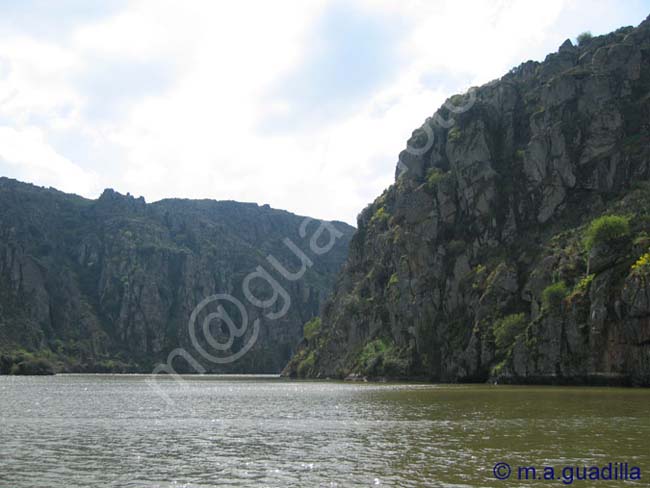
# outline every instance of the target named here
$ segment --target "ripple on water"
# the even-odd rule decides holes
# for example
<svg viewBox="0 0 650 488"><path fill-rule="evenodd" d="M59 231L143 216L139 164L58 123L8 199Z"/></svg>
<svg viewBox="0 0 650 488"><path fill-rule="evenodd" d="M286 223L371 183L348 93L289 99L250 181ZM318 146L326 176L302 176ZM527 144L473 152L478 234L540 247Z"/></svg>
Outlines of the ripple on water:
<svg viewBox="0 0 650 488"><path fill-rule="evenodd" d="M647 406L650 395L647 391L629 390L525 388L517 387L363 384L328 382L295 382L266 378L192 378L187 389L172 381L160 381L160 387L173 402L170 406L147 385L143 376L62 375L51 378L0 377L0 460L0 486L24 487L43 486L198 487L219 486L420 486L469 487L493 485L492 467L497 460L518 464L600 464L611 461L648 462L643 458L650 429Z"/></svg>

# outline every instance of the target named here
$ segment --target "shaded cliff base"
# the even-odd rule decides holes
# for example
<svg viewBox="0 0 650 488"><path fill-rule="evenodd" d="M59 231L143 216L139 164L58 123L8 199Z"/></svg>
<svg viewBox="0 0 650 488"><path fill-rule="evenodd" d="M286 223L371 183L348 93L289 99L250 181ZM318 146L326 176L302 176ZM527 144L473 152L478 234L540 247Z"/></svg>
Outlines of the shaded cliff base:
<svg viewBox="0 0 650 488"><path fill-rule="evenodd" d="M407 383L458 384L482 384L507 385L571 386L604 387L650 387L650 378L645 380L620 374L608 374L604 373L570 377L553 375L524 377L508 376L492 377L487 380L465 381L461 383L453 382L441 382L427 376L416 376L376 377L357 374L351 374L343 379L348 382L393 383ZM284 375L298 380L297 376Z"/></svg>
<svg viewBox="0 0 650 488"><path fill-rule="evenodd" d="M5 352L0 352L0 375L50 375L58 373L151 373L153 365L130 362L114 358L95 358L84 360L63 354L58 354L48 349L43 349L35 351L29 351L19 348Z"/></svg>

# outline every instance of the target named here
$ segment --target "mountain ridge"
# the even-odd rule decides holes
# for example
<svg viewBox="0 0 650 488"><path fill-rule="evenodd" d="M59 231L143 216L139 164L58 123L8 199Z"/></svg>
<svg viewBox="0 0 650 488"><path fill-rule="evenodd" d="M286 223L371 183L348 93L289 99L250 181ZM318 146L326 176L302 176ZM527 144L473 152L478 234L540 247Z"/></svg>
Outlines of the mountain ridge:
<svg viewBox="0 0 650 488"><path fill-rule="evenodd" d="M268 321L265 311L246 302L241 282L259 267L269 267L266 256L274 256L292 269L297 258L282 240L288 239L305 247L299 228L307 218L252 203L207 200L167 199L152 203L107 188L98 199L93 200L0 177L0 351L2 372L20 371L20 364L52 363L55 370L93 372L151 372L156 363L164 361L171 350L180 347L195 349L188 337L187 325L193 308L207 296L224 292L247 304L251 319L260 319L260 337L250 353L232 364L216 365L204 360L207 372L280 372L302 335L302 325L317 313L345 256L353 228L339 221L334 224L342 236L332 246L331 252L316 256L301 280L284 284L292 306L280 320ZM263 297L269 293L268 284L252 283L249 289ZM193 372L190 364L177 363L178 371Z"/></svg>

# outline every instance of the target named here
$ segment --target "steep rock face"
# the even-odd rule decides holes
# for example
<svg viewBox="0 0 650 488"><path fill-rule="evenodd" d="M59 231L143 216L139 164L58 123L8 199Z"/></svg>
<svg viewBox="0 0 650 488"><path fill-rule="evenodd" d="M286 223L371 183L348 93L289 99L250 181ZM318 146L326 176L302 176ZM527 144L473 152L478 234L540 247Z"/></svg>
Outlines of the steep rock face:
<svg viewBox="0 0 650 488"><path fill-rule="evenodd" d="M650 136L650 20L635 28L627 28L574 45L568 40L542 63L527 61L500 79L452 98L414 133L399 161L395 183L358 216L358 231L350 245L350 255L331 301L326 305L318 333L307 339L284 371L288 375L323 377L367 376L422 377L438 381L484 381L491 377L507 381L650 383L649 310L645 268L633 265L648 248L644 232L649 231L648 189L641 183L649 178ZM586 225L601 214L627 215L631 229L627 240L609 249L584 249Z"/></svg>
<svg viewBox="0 0 650 488"><path fill-rule="evenodd" d="M320 225L317 221L308 224L302 237L299 230L304 218L263 206L233 202L166 200L152 204L107 190L95 201L0 178L0 353L4 353L3 368L6 372L22 361L46 358L57 364L58 369L76 371L149 371L157 361L165 361L169 351L184 346L208 371L277 372L283 367L302 336L302 325L318 312L347 253L347 247L353 228L337 221L332 224L338 233L330 251L319 255L310 254L309 239ZM260 319L259 336L252 350L233 363L215 364L197 355L188 336L188 321L194 308L208 295L229 293L246 306L250 322ZM267 271L287 293L291 304L284 316L271 320L267 309L252 305L243 292L243 280L260 266ZM283 280L267 259L271 255L290 272L300 268L299 256L284 243L289 238L313 263L299 280ZM261 300L271 296L271 286L261 278L250 282L250 291ZM174 363L175 369L193 371L192 365L181 360Z"/></svg>

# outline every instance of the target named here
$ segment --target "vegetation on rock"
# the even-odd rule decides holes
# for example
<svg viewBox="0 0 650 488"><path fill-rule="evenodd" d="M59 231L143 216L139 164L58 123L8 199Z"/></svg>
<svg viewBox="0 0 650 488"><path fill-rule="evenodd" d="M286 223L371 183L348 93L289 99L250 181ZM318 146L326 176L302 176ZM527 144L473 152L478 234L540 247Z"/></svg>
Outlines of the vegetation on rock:
<svg viewBox="0 0 650 488"><path fill-rule="evenodd" d="M510 314L494 323L493 331L496 345L499 350L504 351L513 345L516 337L524 331L527 325L526 318L524 313Z"/></svg>
<svg viewBox="0 0 650 488"><path fill-rule="evenodd" d="M568 289L566 284L563 280L559 282L555 283L548 286L543 290L542 294L543 306L546 311L560 311L562 307L562 304L568 293Z"/></svg>
<svg viewBox="0 0 650 488"><path fill-rule="evenodd" d="M585 245L588 251L598 245L613 243L630 237L630 227L628 218L616 215L604 215L594 220L587 229L585 240Z"/></svg>
<svg viewBox="0 0 650 488"><path fill-rule="evenodd" d="M584 45L586 42L590 41L593 37L590 31L585 31L578 35L576 39L578 45Z"/></svg>
<svg viewBox="0 0 650 488"><path fill-rule="evenodd" d="M300 269L297 256L283 241L288 238L305 253L310 253L309 239L319 225L312 221L304 239L298 231L304 218L260 205L218 201L164 200L152 204L107 189L98 200L90 200L0 177L0 354L4 357L0 370L3 374L54 371L79 372L151 372L156 363L165 362L170 351L182 347L194 352L187 327L192 310L209 295L228 292L245 304L249 303L241 288L245 277L260 266L274 274L286 289L292 304L282 320L272 321L261 308L248 306L249 322L259 319L262 333L252 350L238 361L224 366L204 362L208 371L231 372L280 372L302 338L304 320L318 315L346 254L353 229L342 222L334 225L342 234L330 251L318 256L310 254L313 264L301 279L290 283L282 279L266 258L271 255L288 270ZM268 285L262 280L251 281L251 293L261 297L268 296ZM180 371L195 372L191 365L179 359L174 365ZM234 309L228 310L237 324L241 320Z"/></svg>
<svg viewBox="0 0 650 488"><path fill-rule="evenodd" d="M316 337L320 330L321 325L321 321L320 317L315 317L309 321L304 325L303 332L304 338L308 341L312 340Z"/></svg>
<svg viewBox="0 0 650 488"><path fill-rule="evenodd" d="M636 28L626 27L604 36L581 35L577 46L567 40L541 63L529 60L499 79L475 89L471 96L453 97L448 102L469 105L465 111L452 111L445 105L427 120L449 122L443 125L430 122L432 137L424 141L427 131L419 130L417 148L431 147L423 154L403 151L395 183L358 216L358 231L352 241L348 260L334 293L322 312L319 340L298 350L299 358L315 353L309 377L390 376L383 365L396 357L399 371L394 376L427 377L435 381L498 381L515 382L650 384L650 294L646 254L650 246L650 43L650 19ZM296 374L293 361L284 373ZM391 225L376 225L380 219Z"/></svg>

